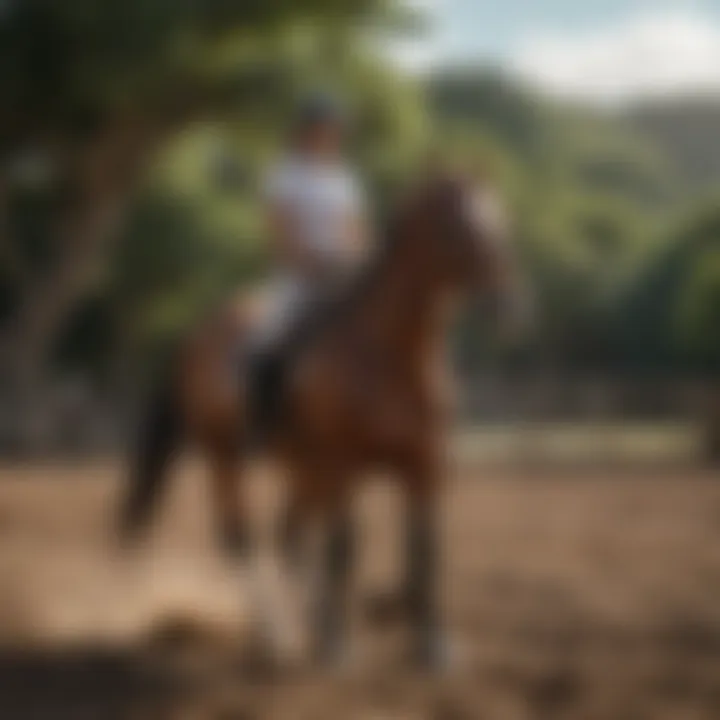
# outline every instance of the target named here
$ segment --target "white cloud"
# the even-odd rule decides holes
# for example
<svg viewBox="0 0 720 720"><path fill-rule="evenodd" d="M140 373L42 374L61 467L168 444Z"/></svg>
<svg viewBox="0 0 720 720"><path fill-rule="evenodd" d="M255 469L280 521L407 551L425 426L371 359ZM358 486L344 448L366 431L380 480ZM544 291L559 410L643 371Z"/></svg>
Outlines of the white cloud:
<svg viewBox="0 0 720 720"><path fill-rule="evenodd" d="M639 98L692 93L720 93L720 24L697 12L676 10L638 15L611 27L578 33L549 33L533 34L520 43L510 59L510 68L528 81L555 95L592 102L612 105Z"/></svg>
<svg viewBox="0 0 720 720"><path fill-rule="evenodd" d="M385 53L389 60L400 68L412 72L421 72L431 67L443 58L443 47L434 41L409 39L407 40L394 40L381 49Z"/></svg>

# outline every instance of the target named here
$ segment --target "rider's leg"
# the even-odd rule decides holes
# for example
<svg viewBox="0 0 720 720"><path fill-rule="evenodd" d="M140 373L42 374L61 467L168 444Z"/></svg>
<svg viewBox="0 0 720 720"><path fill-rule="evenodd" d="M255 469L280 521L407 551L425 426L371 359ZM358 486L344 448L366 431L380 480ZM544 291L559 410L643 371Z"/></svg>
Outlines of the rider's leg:
<svg viewBox="0 0 720 720"><path fill-rule="evenodd" d="M250 381L248 391L248 410L250 419L249 428L249 442L251 446L261 445L268 440L275 426L280 414L280 405L282 398L282 383L284 372L284 358L282 348L276 347L268 347L252 354L250 361Z"/></svg>
<svg viewBox="0 0 720 720"><path fill-rule="evenodd" d="M250 416L250 444L262 444L268 440L281 416L282 408L283 384L290 357L299 332L297 327L305 310L308 292L300 283L288 280L281 283L275 290L271 307L252 344L249 360L249 371L250 385L248 392L248 408Z"/></svg>

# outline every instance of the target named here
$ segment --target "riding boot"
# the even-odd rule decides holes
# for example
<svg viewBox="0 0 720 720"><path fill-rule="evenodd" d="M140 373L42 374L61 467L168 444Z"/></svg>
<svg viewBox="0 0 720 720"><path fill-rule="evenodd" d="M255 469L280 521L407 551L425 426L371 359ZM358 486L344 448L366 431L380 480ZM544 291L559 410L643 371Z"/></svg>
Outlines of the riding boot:
<svg viewBox="0 0 720 720"><path fill-rule="evenodd" d="M281 389L283 361L282 353L274 348L256 353L250 360L249 380L247 394L248 430L248 440L249 446L254 448L261 447L268 442L274 430L280 414Z"/></svg>

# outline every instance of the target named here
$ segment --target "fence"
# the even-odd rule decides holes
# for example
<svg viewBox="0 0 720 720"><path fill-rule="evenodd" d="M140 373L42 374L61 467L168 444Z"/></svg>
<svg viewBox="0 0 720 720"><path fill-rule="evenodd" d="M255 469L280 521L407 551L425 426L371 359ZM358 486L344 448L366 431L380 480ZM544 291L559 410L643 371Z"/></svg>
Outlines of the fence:
<svg viewBox="0 0 720 720"><path fill-rule="evenodd" d="M461 416L467 419L486 422L582 420L602 422L613 421L700 420L706 417L718 391L708 382L697 381L625 380L602 378L565 378L557 376L531 377L486 377L463 383L459 398Z"/></svg>
<svg viewBox="0 0 720 720"><path fill-rule="evenodd" d="M716 460L720 454L720 392L717 386L697 381L618 380L605 378L515 377L485 375L459 384L457 399L458 419L465 432L492 438L494 447L504 444L508 455L543 457L543 448L552 447L577 451L583 447L597 448L601 454L616 453L618 446L629 447L628 431L634 427L637 448L643 446L646 455L657 454L684 438L681 444L687 454L691 445L697 455ZM137 415L127 402L94 392L90 386L76 381L54 389L41 409L41 425L33 446L17 447L12 415L0 412L0 455L12 455L19 451L60 455L119 451L127 445L128 430L135 424L127 419Z"/></svg>

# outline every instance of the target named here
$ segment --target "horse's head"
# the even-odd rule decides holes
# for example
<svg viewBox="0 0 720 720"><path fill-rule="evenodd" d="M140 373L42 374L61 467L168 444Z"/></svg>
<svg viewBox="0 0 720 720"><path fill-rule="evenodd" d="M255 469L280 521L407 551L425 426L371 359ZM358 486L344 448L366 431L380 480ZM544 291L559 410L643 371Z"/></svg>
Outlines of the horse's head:
<svg viewBox="0 0 720 720"><path fill-rule="evenodd" d="M527 301L511 237L509 217L501 195L488 182L479 182L463 175L446 173L430 180L409 200L408 217L417 243L421 244L429 266L437 279L454 288L475 292L493 298L502 314L509 315L513 323L526 319Z"/></svg>

